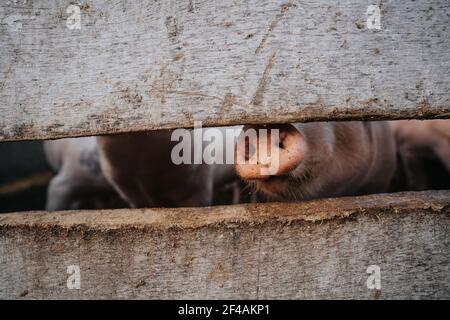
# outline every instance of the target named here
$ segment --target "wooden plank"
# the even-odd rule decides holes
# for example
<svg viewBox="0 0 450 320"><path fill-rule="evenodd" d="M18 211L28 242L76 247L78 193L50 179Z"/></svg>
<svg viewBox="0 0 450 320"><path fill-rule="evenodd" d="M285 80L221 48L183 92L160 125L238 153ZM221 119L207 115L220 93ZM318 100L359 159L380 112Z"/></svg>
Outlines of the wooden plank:
<svg viewBox="0 0 450 320"><path fill-rule="evenodd" d="M446 0L392 1L343 0L333 4L326 0L298 1L276 0L231 0L217 1L183 0L141 1L114 0L84 1L80 5L81 29L68 29L68 18L74 15L66 12L72 0L35 0L31 1L3 1L0 6L0 140L40 139L191 126L195 120L203 121L204 125L219 125L305 121L331 119L450 118L450 42L449 21L450 3ZM378 4L381 11L381 30L370 29L366 22L368 5Z"/></svg>
<svg viewBox="0 0 450 320"><path fill-rule="evenodd" d="M393 299L406 298L450 298L450 239L450 191L390 194L320 200L298 203L255 204L204 208L176 209L157 209L15 213L0 216L0 298L182 298L244 298L248 299L335 298ZM380 268L380 290L367 288L367 268L373 264ZM67 289L75 283L67 272L69 265L79 269L80 289Z"/></svg>

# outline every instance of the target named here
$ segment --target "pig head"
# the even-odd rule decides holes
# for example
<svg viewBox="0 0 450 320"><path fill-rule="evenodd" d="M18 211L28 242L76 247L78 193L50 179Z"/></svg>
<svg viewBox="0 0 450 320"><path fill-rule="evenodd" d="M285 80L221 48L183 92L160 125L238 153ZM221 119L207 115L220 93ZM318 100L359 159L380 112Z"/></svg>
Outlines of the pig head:
<svg viewBox="0 0 450 320"><path fill-rule="evenodd" d="M50 211L74 209L97 209L127 207L125 203L119 196L110 184L105 178L100 168L99 157L96 142L94 137L87 137L83 138L71 138L56 140L44 141L44 150L47 160L56 174L50 182L47 193L46 209Z"/></svg>
<svg viewBox="0 0 450 320"><path fill-rule="evenodd" d="M396 167L395 144L389 125L385 122L323 122L319 123L302 123L260 126L249 125L244 127L237 144L244 143L244 147L236 149L236 162L235 167L239 176L246 181L258 192L271 200L292 201L316 198L366 194L383 192L387 191ZM268 144L278 152L260 152L260 134L249 139L243 139L243 135L249 130L254 129L258 132L262 127L267 129ZM277 164L275 172L261 174L261 169L270 165L274 160ZM269 129L278 129L279 137L272 139ZM271 154L279 154L279 159L272 159Z"/></svg>

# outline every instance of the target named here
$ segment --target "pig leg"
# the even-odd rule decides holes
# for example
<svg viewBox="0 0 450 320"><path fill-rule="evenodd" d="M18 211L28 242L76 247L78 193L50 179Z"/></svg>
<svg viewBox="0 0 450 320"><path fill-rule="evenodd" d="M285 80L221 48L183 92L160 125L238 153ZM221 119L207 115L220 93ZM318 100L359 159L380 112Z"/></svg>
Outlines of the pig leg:
<svg viewBox="0 0 450 320"><path fill-rule="evenodd" d="M67 181L63 175L58 175L52 179L49 185L47 193L46 210L49 211L65 210L74 209L79 209L77 203L79 196L79 192Z"/></svg>

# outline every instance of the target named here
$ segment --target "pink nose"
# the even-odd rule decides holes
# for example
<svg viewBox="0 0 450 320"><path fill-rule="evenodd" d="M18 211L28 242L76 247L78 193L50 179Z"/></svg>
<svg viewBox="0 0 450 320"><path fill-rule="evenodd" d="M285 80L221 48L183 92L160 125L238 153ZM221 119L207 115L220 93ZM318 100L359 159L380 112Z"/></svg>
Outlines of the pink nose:
<svg viewBox="0 0 450 320"><path fill-rule="evenodd" d="M244 126L243 130L239 137L235 147L235 168L238 175L244 179L250 180L257 179L264 179L273 176L279 176L287 173L295 169L301 162L303 158L305 147L305 143L303 135L293 126L289 124L284 124L280 125L254 126L250 125Z"/></svg>

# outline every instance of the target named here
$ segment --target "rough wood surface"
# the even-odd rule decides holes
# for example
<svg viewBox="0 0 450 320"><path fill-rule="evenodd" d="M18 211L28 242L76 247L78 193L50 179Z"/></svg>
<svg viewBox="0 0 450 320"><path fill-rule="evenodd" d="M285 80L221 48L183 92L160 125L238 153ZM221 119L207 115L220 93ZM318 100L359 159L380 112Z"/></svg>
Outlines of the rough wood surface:
<svg viewBox="0 0 450 320"><path fill-rule="evenodd" d="M267 123L335 119L450 118L450 32L449 27L450 3L446 0L389 1L343 0L334 3L327 0L300 1L278 0L231 0L217 1L183 0L136 1L126 0L80 1L81 29L67 28L69 0L11 1L0 3L0 140L39 139L192 126L195 119L207 125L225 125L243 123ZM366 24L368 5L379 4L381 11L381 30L369 29Z"/></svg>
<svg viewBox="0 0 450 320"><path fill-rule="evenodd" d="M8 214L0 216L0 298L224 298L273 299L289 298L390 298L450 298L450 191L391 194L331 199L289 204L256 204L207 208L120 210L45 213L37 212ZM381 290L367 289L367 268L371 265L379 265L381 272ZM67 289L67 268L72 264L80 267L80 289Z"/></svg>

